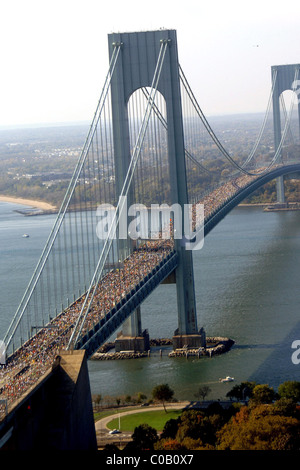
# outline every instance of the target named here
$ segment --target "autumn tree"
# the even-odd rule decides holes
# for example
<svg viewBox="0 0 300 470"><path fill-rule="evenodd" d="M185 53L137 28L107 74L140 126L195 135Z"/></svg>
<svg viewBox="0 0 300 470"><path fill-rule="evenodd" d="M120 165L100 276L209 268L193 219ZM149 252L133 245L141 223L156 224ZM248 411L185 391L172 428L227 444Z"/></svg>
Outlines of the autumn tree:
<svg viewBox="0 0 300 470"><path fill-rule="evenodd" d="M222 427L224 423L219 415L207 415L205 411L195 410L190 410L182 413L180 419L176 436L176 440L181 443L186 442L186 438L198 441L197 446L200 446L200 439L201 441L201 446L208 444L214 445L216 438L216 431Z"/></svg>
<svg viewBox="0 0 300 470"><path fill-rule="evenodd" d="M162 438L154 444L154 449L157 450L170 450L185 451L186 449L184 446L175 439L173 438Z"/></svg>
<svg viewBox="0 0 300 470"><path fill-rule="evenodd" d="M292 399L288 398L279 398L274 404L274 409L275 413L285 416L295 417L299 419L300 419L300 411L297 405Z"/></svg>
<svg viewBox="0 0 300 470"><path fill-rule="evenodd" d="M294 450L299 449L300 441L300 421L292 417L282 416L274 413L273 405L261 405L249 410L249 407L243 407L217 434L218 439L217 446L217 450Z"/></svg>

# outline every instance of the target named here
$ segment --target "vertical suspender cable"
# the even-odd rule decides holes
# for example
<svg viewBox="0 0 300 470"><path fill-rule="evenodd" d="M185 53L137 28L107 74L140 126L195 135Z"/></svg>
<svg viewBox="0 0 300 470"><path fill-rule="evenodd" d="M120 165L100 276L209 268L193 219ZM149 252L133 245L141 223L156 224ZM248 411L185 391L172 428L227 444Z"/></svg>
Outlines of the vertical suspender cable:
<svg viewBox="0 0 300 470"><path fill-rule="evenodd" d="M69 341L67 349L76 344L81 333L82 328L93 301L98 284L103 271L104 265L110 249L116 230L119 220L119 216L123 209L128 192L141 151L141 147L143 143L148 125L150 116L153 106L153 101L155 97L165 55L168 44L168 40L161 42L161 45L157 62L151 87L150 98L147 103L145 114L133 152L128 170L121 193L121 197L118 202L116 210L105 241L103 249L101 254L93 277L80 313Z"/></svg>
<svg viewBox="0 0 300 470"><path fill-rule="evenodd" d="M101 114L106 98L110 84L111 78L118 58L121 45L117 44L114 49L110 63L108 73L106 77L105 82L90 129L83 148L81 155L77 164L55 222L36 267L35 270L18 308L5 335L4 340L7 349L11 341L23 316L24 312L38 281L50 253L59 230L63 221L81 171L94 135L97 123Z"/></svg>

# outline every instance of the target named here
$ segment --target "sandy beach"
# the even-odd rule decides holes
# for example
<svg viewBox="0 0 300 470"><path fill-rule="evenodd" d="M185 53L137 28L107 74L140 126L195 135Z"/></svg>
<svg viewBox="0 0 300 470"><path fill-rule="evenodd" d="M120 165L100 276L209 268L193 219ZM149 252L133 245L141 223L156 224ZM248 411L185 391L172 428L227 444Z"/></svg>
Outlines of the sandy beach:
<svg viewBox="0 0 300 470"><path fill-rule="evenodd" d="M40 209L45 210L52 210L56 209L56 207L48 203L40 201L30 200L32 199L17 198L6 196L1 196L0 194L0 202L6 202L29 206L31 207Z"/></svg>

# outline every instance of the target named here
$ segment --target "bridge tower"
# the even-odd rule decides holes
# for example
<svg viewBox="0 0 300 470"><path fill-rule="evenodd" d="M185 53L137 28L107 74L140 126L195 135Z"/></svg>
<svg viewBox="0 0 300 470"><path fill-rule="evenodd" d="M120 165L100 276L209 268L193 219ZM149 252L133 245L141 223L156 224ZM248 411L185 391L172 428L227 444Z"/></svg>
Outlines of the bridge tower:
<svg viewBox="0 0 300 470"><path fill-rule="evenodd" d="M171 191L171 203L179 203L183 209L188 202L182 115L176 31L172 30L125 33L108 34L109 54L111 58L115 44L121 44L120 56L115 68L111 83L112 114L117 197L120 193L130 162L130 132L127 106L130 96L137 90L143 87L151 87L159 53L162 42L169 42L161 72L158 90L165 99L167 114L167 132L169 167ZM192 252L185 249L180 240L175 240L175 246L179 260L175 275L176 281L178 316L178 329L173 341L174 349L183 345L199 347L201 343L201 337L197 329L197 322L193 271ZM132 338L142 337L140 310L136 310L125 323L122 332L118 339L123 350L132 349ZM123 240L122 250L130 250L130 240ZM130 194L129 196L128 208L130 203Z"/></svg>
<svg viewBox="0 0 300 470"><path fill-rule="evenodd" d="M294 82L300 68L300 64L291 64L287 65L271 66L272 83L275 83L273 94L273 115L274 137L275 153L280 145L282 134L281 126L280 103L280 97L283 92L287 90L292 90L297 88L298 83L294 84ZM284 203L285 201L283 176L277 178L276 186L277 190L277 202ZM298 102L299 135L300 133L300 103Z"/></svg>

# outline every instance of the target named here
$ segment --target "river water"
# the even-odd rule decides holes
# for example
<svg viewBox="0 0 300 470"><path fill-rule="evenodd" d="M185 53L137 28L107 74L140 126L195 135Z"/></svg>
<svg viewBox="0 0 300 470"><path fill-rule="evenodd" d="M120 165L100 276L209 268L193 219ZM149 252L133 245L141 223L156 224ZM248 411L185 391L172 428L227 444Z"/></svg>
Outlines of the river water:
<svg viewBox="0 0 300 470"><path fill-rule="evenodd" d="M88 366L92 393L108 396L134 395L141 391L149 397L154 386L161 383L168 383L175 393L175 398L192 400L200 385L210 386L209 399L223 399L233 384L220 383L219 378L229 375L235 378L235 383L248 380L269 384L275 388L285 380L300 380L300 365L292 363L292 342L300 339L300 292L299 288L300 244L300 212L263 212L260 207L239 207L232 211L205 239L203 249L193 252L198 322L199 327L204 326L207 336L227 336L235 340L235 345L228 353L210 358L168 358L169 348L163 348L161 357L158 348L152 350L150 357L133 360L109 361L89 361ZM54 221L54 215L25 217L14 211L21 206L9 203L0 203L0 289L1 297L0 320L0 338L4 334L24 292ZM142 304L142 327L148 329L151 338L171 338L177 326L176 285L162 285ZM31 238L22 238L23 233L29 233Z"/></svg>

